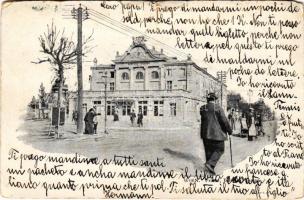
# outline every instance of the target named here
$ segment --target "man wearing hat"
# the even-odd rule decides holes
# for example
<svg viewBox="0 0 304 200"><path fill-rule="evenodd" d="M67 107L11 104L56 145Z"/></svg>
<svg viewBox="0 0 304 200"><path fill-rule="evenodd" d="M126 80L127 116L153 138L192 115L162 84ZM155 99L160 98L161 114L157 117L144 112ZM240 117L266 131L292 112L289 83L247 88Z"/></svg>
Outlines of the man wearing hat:
<svg viewBox="0 0 304 200"><path fill-rule="evenodd" d="M218 99L214 93L209 93L207 96L207 104L201 107L200 113L201 115L201 137L203 140L205 151L206 158L205 169L207 171L210 173L215 174L214 169L218 161L224 152L224 141L227 140L227 132L229 135L233 134L227 118L226 117L223 110L219 105L215 104L215 100Z"/></svg>

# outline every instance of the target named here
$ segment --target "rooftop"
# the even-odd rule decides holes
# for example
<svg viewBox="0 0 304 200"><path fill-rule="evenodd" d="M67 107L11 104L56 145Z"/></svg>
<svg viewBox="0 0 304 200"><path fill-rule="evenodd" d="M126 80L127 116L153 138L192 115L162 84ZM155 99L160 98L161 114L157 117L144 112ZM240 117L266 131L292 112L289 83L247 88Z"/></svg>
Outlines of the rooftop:
<svg viewBox="0 0 304 200"><path fill-rule="evenodd" d="M179 60L178 61L176 57L170 57L164 54L163 49L159 51L154 48L156 47L152 47L152 49L150 49L146 46L145 41L146 41L144 37L142 36L138 36L140 37L132 37L133 41L129 48L122 54L119 54L119 52L117 52L114 60L112 60L114 64L110 64L106 65L102 64L97 65L97 60L95 57L94 62L94 66L90 68L93 69L114 69L116 64L130 63L141 62L160 62L162 61L167 63L163 64L167 66L174 65L185 65L190 64L208 76L212 79L218 82L220 82L217 78L207 72L208 71L204 68L199 67L195 62L191 60L191 56L190 54L186 60Z"/></svg>

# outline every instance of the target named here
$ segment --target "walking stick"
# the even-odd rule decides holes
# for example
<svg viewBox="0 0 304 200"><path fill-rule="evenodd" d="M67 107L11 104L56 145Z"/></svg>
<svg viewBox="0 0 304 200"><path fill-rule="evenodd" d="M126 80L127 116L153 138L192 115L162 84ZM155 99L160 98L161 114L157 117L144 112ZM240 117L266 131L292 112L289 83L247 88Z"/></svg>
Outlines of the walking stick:
<svg viewBox="0 0 304 200"><path fill-rule="evenodd" d="M231 163L231 167L234 167L233 164L232 149L231 138L229 134L228 139L229 137L230 149L230 157Z"/></svg>

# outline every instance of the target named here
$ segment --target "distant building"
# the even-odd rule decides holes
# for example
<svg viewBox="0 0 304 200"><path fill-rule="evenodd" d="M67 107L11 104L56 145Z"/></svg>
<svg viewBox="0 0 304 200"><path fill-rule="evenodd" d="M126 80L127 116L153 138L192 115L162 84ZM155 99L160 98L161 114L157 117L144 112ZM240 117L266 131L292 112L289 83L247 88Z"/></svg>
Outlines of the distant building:
<svg viewBox="0 0 304 200"><path fill-rule="evenodd" d="M163 50L158 51L154 48L148 49L144 42L144 37L135 37L128 50L121 54L117 53L112 65L106 65L98 64L96 58L94 61L94 66L91 67L92 73L90 77L90 90L84 92L84 101L83 108L85 112L91 107L96 106L97 112L101 112L101 121L104 117L105 112L107 115L108 122L113 121L113 113L117 112L119 116L119 121L130 121L129 115L133 108L136 113L143 112L144 118L144 123L155 124L171 122L177 125L188 124L197 121L199 107L206 103L206 95L210 92L215 92L219 97L219 104L221 99L221 84L219 80L208 73L207 70L200 67L192 61L190 56L185 60L179 60L175 57L169 57L164 54ZM77 108L77 95L75 93L70 96L70 113ZM222 85L222 106L226 111L226 85ZM106 101L105 98L105 82L106 84ZM105 101L106 103L106 113L105 110Z"/></svg>

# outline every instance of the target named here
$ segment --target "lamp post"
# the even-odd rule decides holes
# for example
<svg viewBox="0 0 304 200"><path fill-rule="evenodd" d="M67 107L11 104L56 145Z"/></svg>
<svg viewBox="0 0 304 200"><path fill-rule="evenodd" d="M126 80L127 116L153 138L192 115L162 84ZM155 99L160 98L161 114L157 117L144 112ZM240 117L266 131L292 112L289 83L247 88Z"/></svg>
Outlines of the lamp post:
<svg viewBox="0 0 304 200"><path fill-rule="evenodd" d="M104 117L105 115L104 120L104 133L107 134L108 134L107 127L106 128L107 122L107 72L105 71L106 72L102 72L102 76L100 77L104 78Z"/></svg>

